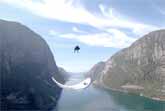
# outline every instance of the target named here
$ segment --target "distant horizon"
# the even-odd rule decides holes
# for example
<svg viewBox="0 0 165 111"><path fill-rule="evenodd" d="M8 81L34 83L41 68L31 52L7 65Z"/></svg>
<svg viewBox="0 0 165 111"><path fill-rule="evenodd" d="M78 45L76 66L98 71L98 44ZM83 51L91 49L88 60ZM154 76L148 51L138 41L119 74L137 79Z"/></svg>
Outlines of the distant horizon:
<svg viewBox="0 0 165 111"><path fill-rule="evenodd" d="M57 66L63 68L67 71L76 73L89 71L94 65L101 61L105 61L111 57L115 53L120 50L129 46L135 41L144 35L152 31L161 29L165 29L165 13L164 0L151 1L151 0L142 1L136 0L133 1L129 0L124 1L120 0L116 1L112 0L71 0L69 1L63 0L13 0L0 0L0 19L18 22L28 27L37 33L42 36L49 46L54 56ZM74 53L73 50L76 45L79 45L81 49L79 53Z"/></svg>

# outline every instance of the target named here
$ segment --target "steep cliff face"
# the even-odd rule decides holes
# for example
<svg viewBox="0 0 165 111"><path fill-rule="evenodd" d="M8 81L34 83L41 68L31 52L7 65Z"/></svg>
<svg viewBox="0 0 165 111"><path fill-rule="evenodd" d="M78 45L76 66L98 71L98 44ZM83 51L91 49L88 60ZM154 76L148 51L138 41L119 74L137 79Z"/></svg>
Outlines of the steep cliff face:
<svg viewBox="0 0 165 111"><path fill-rule="evenodd" d="M60 76L61 74L64 79L64 81L68 81L70 77L70 75L64 68L60 67L58 67L58 69L60 74Z"/></svg>
<svg viewBox="0 0 165 111"><path fill-rule="evenodd" d="M113 88L117 89L130 91L143 94L150 97L154 97L161 98L165 99L165 30L158 30L160 31L155 31L148 34L138 40L129 47L122 50L113 55L106 63L101 76L98 81L104 86L108 88Z"/></svg>
<svg viewBox="0 0 165 111"><path fill-rule="evenodd" d="M53 58L53 56L48 46L44 40L38 35L28 28L18 23L0 20L0 66L1 96L0 95L1 102L1 109L4 110L43 110L45 111L55 107L60 96L61 90L58 86L55 85L51 79L51 76L55 76L59 81L64 82L63 78L59 75L58 69Z"/></svg>
<svg viewBox="0 0 165 111"><path fill-rule="evenodd" d="M86 77L91 77L94 82L96 83L97 81L95 80L99 80L100 77L103 70L105 66L105 62L100 62L96 64L92 67L90 71L85 74Z"/></svg>

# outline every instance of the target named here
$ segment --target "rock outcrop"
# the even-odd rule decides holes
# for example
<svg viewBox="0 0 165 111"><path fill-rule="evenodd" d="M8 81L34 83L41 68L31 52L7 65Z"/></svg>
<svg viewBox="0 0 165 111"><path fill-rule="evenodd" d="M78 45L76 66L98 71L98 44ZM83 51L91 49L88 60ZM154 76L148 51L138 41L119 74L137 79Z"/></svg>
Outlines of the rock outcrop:
<svg viewBox="0 0 165 111"><path fill-rule="evenodd" d="M96 83L97 81L95 80L99 80L100 77L103 70L105 66L105 62L100 62L96 64L92 67L90 71L85 74L86 77L91 77L94 82Z"/></svg>
<svg viewBox="0 0 165 111"><path fill-rule="evenodd" d="M105 66L102 71L99 79L95 80L101 85L104 87L109 88L117 89L119 90L131 92L138 93L145 96L160 99L164 99L165 101L165 30L160 30L149 33L135 42L129 47L122 50L113 55L110 59L106 61Z"/></svg>
<svg viewBox="0 0 165 111"><path fill-rule="evenodd" d="M1 93L0 98L1 110L40 110L44 111L49 110L55 107L59 98L61 93L61 89L56 85L54 83L51 79L52 76L55 76L59 81L64 82L64 80L59 73L55 62L52 54L48 46L44 40L37 34L25 26L15 22L11 22L0 20L0 74L1 90L0 88Z"/></svg>
<svg viewBox="0 0 165 111"><path fill-rule="evenodd" d="M60 67L58 67L58 69L61 76L62 74L62 76L64 80L64 81L68 81L70 77L69 71L68 73L64 68Z"/></svg>

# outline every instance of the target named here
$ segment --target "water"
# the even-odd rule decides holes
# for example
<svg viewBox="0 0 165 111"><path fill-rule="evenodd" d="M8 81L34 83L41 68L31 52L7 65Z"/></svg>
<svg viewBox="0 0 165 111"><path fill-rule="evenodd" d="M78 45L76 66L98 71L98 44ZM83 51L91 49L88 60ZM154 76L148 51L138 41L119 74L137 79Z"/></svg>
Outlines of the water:
<svg viewBox="0 0 165 111"><path fill-rule="evenodd" d="M73 91L71 90L63 90L61 97L59 101L58 107L58 111L165 111L165 102L154 101L146 98L131 94L127 94L113 91L100 89L95 87L91 85L90 87L84 90ZM82 80L82 77L73 77L75 78L66 83L68 84L75 83Z"/></svg>

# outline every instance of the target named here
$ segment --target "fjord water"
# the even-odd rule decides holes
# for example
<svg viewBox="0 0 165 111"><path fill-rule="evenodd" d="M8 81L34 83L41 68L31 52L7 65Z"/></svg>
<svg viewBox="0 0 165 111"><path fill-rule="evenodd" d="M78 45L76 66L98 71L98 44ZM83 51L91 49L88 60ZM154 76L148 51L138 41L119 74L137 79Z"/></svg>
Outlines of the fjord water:
<svg viewBox="0 0 165 111"><path fill-rule="evenodd" d="M91 86L86 89L82 90L72 91L74 90L63 90L61 97L59 101L58 107L58 111L165 111L165 102L156 101L143 97L131 94L122 93L109 90L106 90L94 87L92 84ZM79 81L83 80L83 78L79 76L76 76L72 77L67 83L67 84L76 83Z"/></svg>

